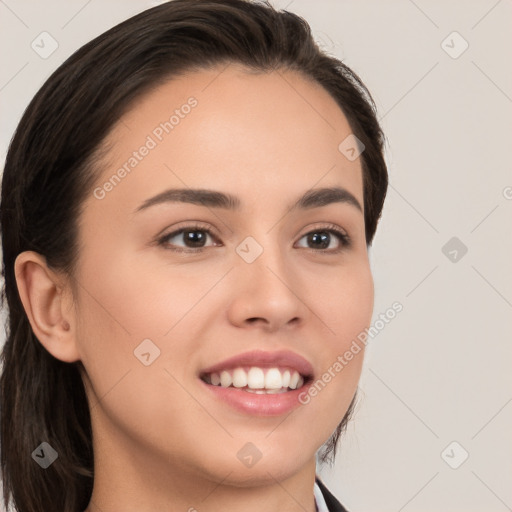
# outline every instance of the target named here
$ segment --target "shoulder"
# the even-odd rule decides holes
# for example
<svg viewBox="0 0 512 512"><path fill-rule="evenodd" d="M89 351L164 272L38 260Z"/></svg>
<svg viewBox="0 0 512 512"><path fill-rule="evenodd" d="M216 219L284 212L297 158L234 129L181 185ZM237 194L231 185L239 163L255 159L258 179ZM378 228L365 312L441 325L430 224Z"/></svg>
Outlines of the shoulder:
<svg viewBox="0 0 512 512"><path fill-rule="evenodd" d="M345 508L343 506L327 488L323 482L322 482L318 476L316 476L315 480L319 487L322 492L326 504L330 512L347 512L349 511Z"/></svg>

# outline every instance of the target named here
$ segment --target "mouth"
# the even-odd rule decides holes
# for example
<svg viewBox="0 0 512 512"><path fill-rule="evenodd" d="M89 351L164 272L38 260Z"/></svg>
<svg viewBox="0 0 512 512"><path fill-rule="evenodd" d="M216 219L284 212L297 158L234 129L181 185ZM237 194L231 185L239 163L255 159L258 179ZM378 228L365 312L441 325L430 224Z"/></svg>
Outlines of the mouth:
<svg viewBox="0 0 512 512"><path fill-rule="evenodd" d="M313 366L303 357L289 350L283 350L275 352L268 352L260 350L254 350L231 358L203 370L199 372L198 377L209 397L219 404L233 408L240 412L254 416L277 416L289 413L293 409L301 405L300 396L307 391L314 379Z"/></svg>
<svg viewBox="0 0 512 512"><path fill-rule="evenodd" d="M235 388L241 391L258 394L279 394L297 390L308 384L313 379L312 375L306 375L301 373L296 369L291 367L277 366L272 367L250 366L241 366L214 372L204 373L200 375L201 380L207 384L224 388Z"/></svg>

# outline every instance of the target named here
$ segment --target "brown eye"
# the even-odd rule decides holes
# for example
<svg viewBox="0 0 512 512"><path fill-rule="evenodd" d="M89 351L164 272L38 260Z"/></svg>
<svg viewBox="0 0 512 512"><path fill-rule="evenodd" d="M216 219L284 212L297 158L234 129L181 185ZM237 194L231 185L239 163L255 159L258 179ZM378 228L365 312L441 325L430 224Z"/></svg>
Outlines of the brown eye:
<svg viewBox="0 0 512 512"><path fill-rule="evenodd" d="M307 247L306 248L321 252L334 253L338 252L349 246L350 246L350 239L348 235L336 228L331 227L327 229L321 228L306 233L301 239L306 238ZM328 248L333 244L334 242L334 247Z"/></svg>
<svg viewBox="0 0 512 512"><path fill-rule="evenodd" d="M208 238L213 239L215 238L210 230L199 226L187 226L165 235L159 239L158 243L167 249L179 252L199 252L207 247Z"/></svg>

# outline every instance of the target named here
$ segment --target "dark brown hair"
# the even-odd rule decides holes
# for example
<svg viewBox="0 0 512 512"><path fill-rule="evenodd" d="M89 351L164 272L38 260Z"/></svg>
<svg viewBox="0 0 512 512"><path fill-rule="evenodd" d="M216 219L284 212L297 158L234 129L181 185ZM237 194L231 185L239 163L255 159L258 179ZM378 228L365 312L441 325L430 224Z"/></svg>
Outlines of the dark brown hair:
<svg viewBox="0 0 512 512"><path fill-rule="evenodd" d="M362 158L366 244L371 245L386 195L388 178L383 152L385 139L378 122L372 97L358 76L339 60L322 52L316 44L306 21L293 13L274 10L270 5L242 0L174 0L143 12L112 28L79 49L54 72L32 99L21 120L9 147L3 175L0 214L3 255L3 275L2 306L8 305L7 337L1 356L0 404L1 464L5 507L12 501L18 512L75 512L84 510L89 503L93 484L93 457L90 413L80 372L84 369L81 362L67 363L53 358L35 337L19 297L14 272L14 261L21 252L31 250L43 255L51 268L73 275L78 255L77 232L81 205L91 191L99 171L97 164L103 140L123 113L139 98L157 85L188 71L205 69L228 63L239 63L254 71L294 70L324 87L342 109L355 135L365 146ZM346 415L324 447L319 460L333 462L339 437L345 428L354 404L355 396ZM43 440L58 452L58 459L43 471L30 456Z"/></svg>

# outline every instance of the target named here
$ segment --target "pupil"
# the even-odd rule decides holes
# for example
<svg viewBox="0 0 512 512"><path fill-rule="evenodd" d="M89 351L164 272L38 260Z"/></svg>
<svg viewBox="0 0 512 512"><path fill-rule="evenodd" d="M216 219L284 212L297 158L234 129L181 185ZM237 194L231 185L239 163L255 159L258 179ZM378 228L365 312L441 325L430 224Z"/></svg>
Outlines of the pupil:
<svg viewBox="0 0 512 512"><path fill-rule="evenodd" d="M329 238L329 234L325 232L320 232L318 237L318 233L315 233L309 237L311 241L315 242L320 241L321 243L321 247L324 248L328 247L329 243L328 236ZM318 243L317 246L318 248Z"/></svg>
<svg viewBox="0 0 512 512"><path fill-rule="evenodd" d="M200 247L201 241L205 242L204 241L204 237L201 231L185 231L186 235L186 239L187 241L192 243L193 244L199 244Z"/></svg>

